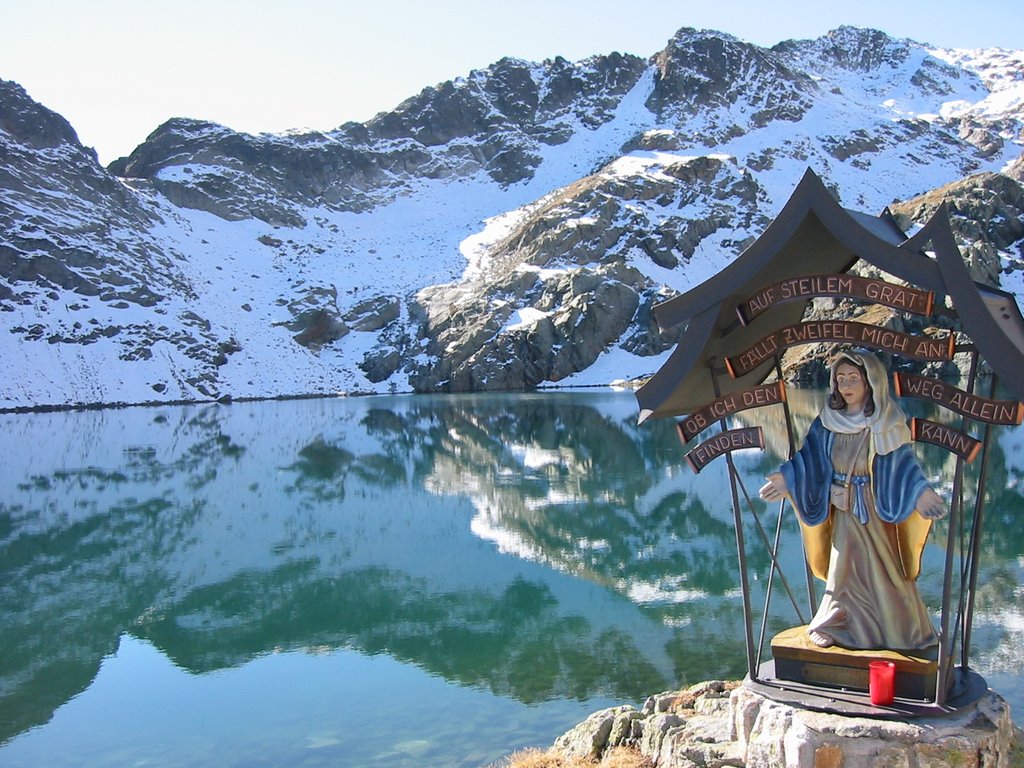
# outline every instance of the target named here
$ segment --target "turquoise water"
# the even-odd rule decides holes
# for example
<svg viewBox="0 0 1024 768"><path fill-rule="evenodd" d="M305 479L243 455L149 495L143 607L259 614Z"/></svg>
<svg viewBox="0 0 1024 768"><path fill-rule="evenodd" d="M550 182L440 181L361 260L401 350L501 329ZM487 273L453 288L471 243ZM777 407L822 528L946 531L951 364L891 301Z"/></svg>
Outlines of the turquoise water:
<svg viewBox="0 0 1024 768"><path fill-rule="evenodd" d="M176 666L152 644L125 635L115 653L104 660L90 687L57 709L50 724L21 736L4 750L4 765L156 765L179 766L212 765L331 765L478 765L494 758L495 746L513 739L528 740L548 728L544 718L569 719L583 715L580 704L560 701L532 708L472 687L450 685L442 678L385 656L369 656L353 650L292 651L256 657L239 667L196 675Z"/></svg>
<svg viewBox="0 0 1024 768"><path fill-rule="evenodd" d="M735 540L724 459L693 475L670 421L638 426L632 394L604 392L444 397L386 397L0 415L0 620L0 766L482 766L524 746L545 745L592 711L706 679L743 677L745 662ZM1024 645L1020 479L1024 458L1016 430L999 435L987 516L971 662L1020 711ZM755 611L760 614L770 560L752 529L746 531ZM929 606L940 605L943 550L934 543L926 553L920 590ZM778 457L750 452L735 455L745 484L753 493ZM803 563L795 523L786 518L780 562L791 572ZM795 610L778 590L770 608L769 633L795 623ZM951 466L942 453L920 449L928 473L945 483Z"/></svg>

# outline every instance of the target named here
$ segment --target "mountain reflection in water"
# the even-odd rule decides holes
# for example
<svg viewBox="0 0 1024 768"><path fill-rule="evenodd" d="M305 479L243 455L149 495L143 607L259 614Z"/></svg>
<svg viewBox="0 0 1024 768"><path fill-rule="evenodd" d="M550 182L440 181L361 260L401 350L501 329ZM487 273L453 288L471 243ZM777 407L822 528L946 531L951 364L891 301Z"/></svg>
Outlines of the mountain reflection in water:
<svg viewBox="0 0 1024 768"><path fill-rule="evenodd" d="M734 532L724 460L692 474L670 420L637 426L635 401L629 393L387 397L0 415L0 437L6 457L0 475L0 743L15 747L20 734L50 721L57 709L87 689L126 635L150 644L179 667L195 675L238 668L273 653L351 650L368 657L382 655L445 681L531 706L556 700L640 702L649 694L707 679L742 677L745 663ZM1021 440L1009 429L994 452L974 641L976 668L1017 683L1022 677L1021 518ZM925 556L921 595L932 608L940 604L944 527L941 523ZM778 454L736 453L747 490L753 495ZM770 559L752 530L746 531L757 612ZM785 519L781 560L790 573L798 573L802 557L794 519ZM950 477L948 456L923 446L918 451L929 476ZM778 590L768 633L796 623L796 613ZM769 442L782 451L780 416L764 410ZM814 415L817 395L793 393L797 412ZM766 527L774 531L773 511L757 502Z"/></svg>

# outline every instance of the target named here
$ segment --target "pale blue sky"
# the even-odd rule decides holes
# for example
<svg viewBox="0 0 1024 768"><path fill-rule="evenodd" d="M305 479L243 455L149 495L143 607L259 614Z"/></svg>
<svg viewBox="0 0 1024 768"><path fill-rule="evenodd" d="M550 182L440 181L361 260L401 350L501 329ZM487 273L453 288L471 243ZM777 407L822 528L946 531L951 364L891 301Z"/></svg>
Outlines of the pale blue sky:
<svg viewBox="0 0 1024 768"><path fill-rule="evenodd" d="M1024 3L1019 0L861 0L845 3L804 0L776 3L754 0L684 2L679 0L521 0L498 2L459 0L398 0L353 2L321 0L0 0L0 78L21 83L32 97L69 119L84 144L95 147L104 163L129 152L166 118L181 116L209 119L249 133L304 127L329 129L349 120L365 120L425 88L510 56L538 61L560 55L572 60L615 50L649 57L682 26L716 29L764 46L792 38L815 38L842 24L875 27L890 34L944 47L1024 48Z"/></svg>

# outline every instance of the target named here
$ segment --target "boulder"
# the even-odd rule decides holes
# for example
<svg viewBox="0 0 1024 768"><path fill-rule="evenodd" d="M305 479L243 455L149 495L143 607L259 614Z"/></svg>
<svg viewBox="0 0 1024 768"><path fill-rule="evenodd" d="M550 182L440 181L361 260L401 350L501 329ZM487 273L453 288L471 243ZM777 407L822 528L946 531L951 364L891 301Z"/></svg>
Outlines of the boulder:
<svg viewBox="0 0 1024 768"><path fill-rule="evenodd" d="M370 298L362 301L345 314L343 319L352 331L368 332L380 330L399 317L401 305L398 297L385 295Z"/></svg>
<svg viewBox="0 0 1024 768"><path fill-rule="evenodd" d="M297 343L312 350L317 350L328 344L341 338L350 331L342 320L327 310L322 309L313 309L303 313L287 326L291 330L297 332L293 338Z"/></svg>

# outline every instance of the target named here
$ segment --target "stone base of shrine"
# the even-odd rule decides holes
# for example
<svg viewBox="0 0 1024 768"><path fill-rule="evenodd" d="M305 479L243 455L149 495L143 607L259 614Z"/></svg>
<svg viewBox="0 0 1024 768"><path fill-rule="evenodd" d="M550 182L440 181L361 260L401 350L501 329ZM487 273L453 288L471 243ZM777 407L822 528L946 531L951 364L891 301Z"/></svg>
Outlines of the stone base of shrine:
<svg viewBox="0 0 1024 768"><path fill-rule="evenodd" d="M849 691L867 692L869 688L869 664L879 659L895 663L895 696L901 698L924 700L934 700L938 673L937 646L928 650L902 653L882 650L851 650L834 646L823 649L811 642L805 625L782 631L772 639L771 648L774 661L774 675L777 679L815 686L822 686Z"/></svg>
<svg viewBox="0 0 1024 768"><path fill-rule="evenodd" d="M932 708L909 718L862 706L860 713L829 711L808 707L806 700L780 701L778 697L788 691L747 680L743 683L714 681L651 696L640 711L628 705L598 711L556 740L551 751L563 756L597 760L614 748L632 749L648 759L643 764L666 768L693 768L697 766L730 766L750 768L886 768L914 766L918 768L1005 768L1022 765L1024 733L1014 727L1007 701L983 685L977 699L959 708ZM838 694L838 698L861 696L856 694Z"/></svg>

